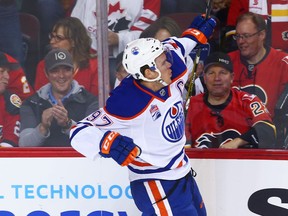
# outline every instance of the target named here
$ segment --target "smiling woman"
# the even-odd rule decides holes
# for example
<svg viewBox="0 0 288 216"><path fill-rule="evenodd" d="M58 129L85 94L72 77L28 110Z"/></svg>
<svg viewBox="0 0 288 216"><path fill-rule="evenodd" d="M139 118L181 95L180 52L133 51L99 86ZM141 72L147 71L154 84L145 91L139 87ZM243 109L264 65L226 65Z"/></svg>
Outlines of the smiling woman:
<svg viewBox="0 0 288 216"><path fill-rule="evenodd" d="M91 49L91 40L84 26L78 18L72 17L66 17L66 18L59 20L54 26L52 31L49 35L51 49L61 48L67 50L72 55L73 61L73 66L75 70L74 78L79 84L84 86L86 90L95 95L98 95L98 62L95 53ZM49 82L45 74L44 69L44 59L38 63L35 82L35 89L37 90Z"/></svg>

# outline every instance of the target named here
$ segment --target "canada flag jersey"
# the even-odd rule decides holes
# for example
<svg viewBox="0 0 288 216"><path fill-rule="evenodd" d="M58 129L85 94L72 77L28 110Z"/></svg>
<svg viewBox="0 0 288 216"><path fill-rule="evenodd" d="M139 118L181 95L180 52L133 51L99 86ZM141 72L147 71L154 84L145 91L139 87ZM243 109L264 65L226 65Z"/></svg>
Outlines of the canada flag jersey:
<svg viewBox="0 0 288 216"><path fill-rule="evenodd" d="M112 31L118 33L119 39L119 52L123 51L127 43L138 38L143 30L145 29L153 22L158 18L160 11L160 1L148 0L127 0L123 1L115 0L108 0L107 3L108 28ZM83 0L81 1L77 1L71 15L72 17L76 17L80 19L87 29L91 37L92 41L92 48L97 50L97 31L96 33L97 24L96 15L97 17L96 4L96 0Z"/></svg>

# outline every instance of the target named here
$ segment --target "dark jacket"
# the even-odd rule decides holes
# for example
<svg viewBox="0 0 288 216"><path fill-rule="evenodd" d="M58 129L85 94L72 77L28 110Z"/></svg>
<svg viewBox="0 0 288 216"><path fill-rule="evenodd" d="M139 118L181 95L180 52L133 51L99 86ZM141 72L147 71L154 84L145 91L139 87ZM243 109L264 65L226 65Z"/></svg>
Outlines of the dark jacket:
<svg viewBox="0 0 288 216"><path fill-rule="evenodd" d="M37 146L54 147L56 146L61 147L70 146L69 137L67 131L63 130L57 123L55 119L53 119L50 129L50 134L48 134L48 137L43 137L39 131L38 126L41 121L43 111L53 106L50 100L49 101L48 91L50 84L47 84L37 91L38 92L25 100L20 109L21 125L20 135L19 146ZM77 81L72 81L74 82L73 91L71 95L66 99L63 102L64 107L68 110L68 117L72 119L74 123L81 120L85 117L98 109L98 101L97 97L93 95L86 90L82 87L78 85Z"/></svg>

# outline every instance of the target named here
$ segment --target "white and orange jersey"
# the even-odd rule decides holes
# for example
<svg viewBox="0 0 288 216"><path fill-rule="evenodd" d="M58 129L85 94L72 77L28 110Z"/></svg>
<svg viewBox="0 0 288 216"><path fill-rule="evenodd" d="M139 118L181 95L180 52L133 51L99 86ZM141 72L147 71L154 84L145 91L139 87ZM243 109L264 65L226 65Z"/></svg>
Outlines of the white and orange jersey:
<svg viewBox="0 0 288 216"><path fill-rule="evenodd" d="M170 49L173 57L172 70L172 83L155 92L141 85L139 81L130 76L126 77L117 88L112 91L110 96L107 101L105 107L98 110L77 124L77 127L71 130L70 135L71 145L78 151L87 157L93 159L100 157L99 153L99 144L104 133L109 130L116 131L122 135L127 136L133 139L135 144L141 148L142 153L133 163L128 166L130 173L130 180L149 179L162 179L173 180L178 179L186 175L191 168L188 158L185 154L184 147L186 140L184 127L185 123L184 117L183 96L184 85L188 78L187 69L185 58L191 51L195 47L196 43L190 39L186 38L178 39L174 38L167 41L165 45Z"/></svg>

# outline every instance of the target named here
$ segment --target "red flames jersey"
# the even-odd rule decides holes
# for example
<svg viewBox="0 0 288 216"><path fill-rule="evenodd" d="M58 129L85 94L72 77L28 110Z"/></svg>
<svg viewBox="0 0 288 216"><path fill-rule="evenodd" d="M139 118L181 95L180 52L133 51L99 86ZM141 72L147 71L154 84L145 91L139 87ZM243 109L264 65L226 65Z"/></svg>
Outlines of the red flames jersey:
<svg viewBox="0 0 288 216"><path fill-rule="evenodd" d="M22 67L17 68L19 69L11 70L9 72L9 83L7 89L11 92L16 94L23 100L32 95L33 93L34 95L34 91L31 85L29 84L24 71ZM17 63L17 60L7 54L5 54L7 58L8 61L12 63Z"/></svg>
<svg viewBox="0 0 288 216"><path fill-rule="evenodd" d="M242 90L248 92L252 94L256 94L264 103L270 112L273 118L274 114L274 109L276 104L288 81L288 54L271 48L270 50L268 49L265 57L258 64L254 65L250 65L240 58L240 53L238 50L230 53L229 54L233 63L234 77L234 81L232 85L238 87Z"/></svg>
<svg viewBox="0 0 288 216"><path fill-rule="evenodd" d="M225 104L214 106L208 103L205 95L201 94L191 97L190 105L187 113L186 122L186 133L187 141L192 143L192 147L207 148L217 148L221 145L231 140L236 138L245 133L253 126L259 122L265 121L272 122L269 112L258 97L236 89L232 89L229 97Z"/></svg>
<svg viewBox="0 0 288 216"><path fill-rule="evenodd" d="M7 90L4 94L0 95L0 143L4 142L17 147L19 138L20 122L19 110L21 103L21 99L15 94L10 94Z"/></svg>

